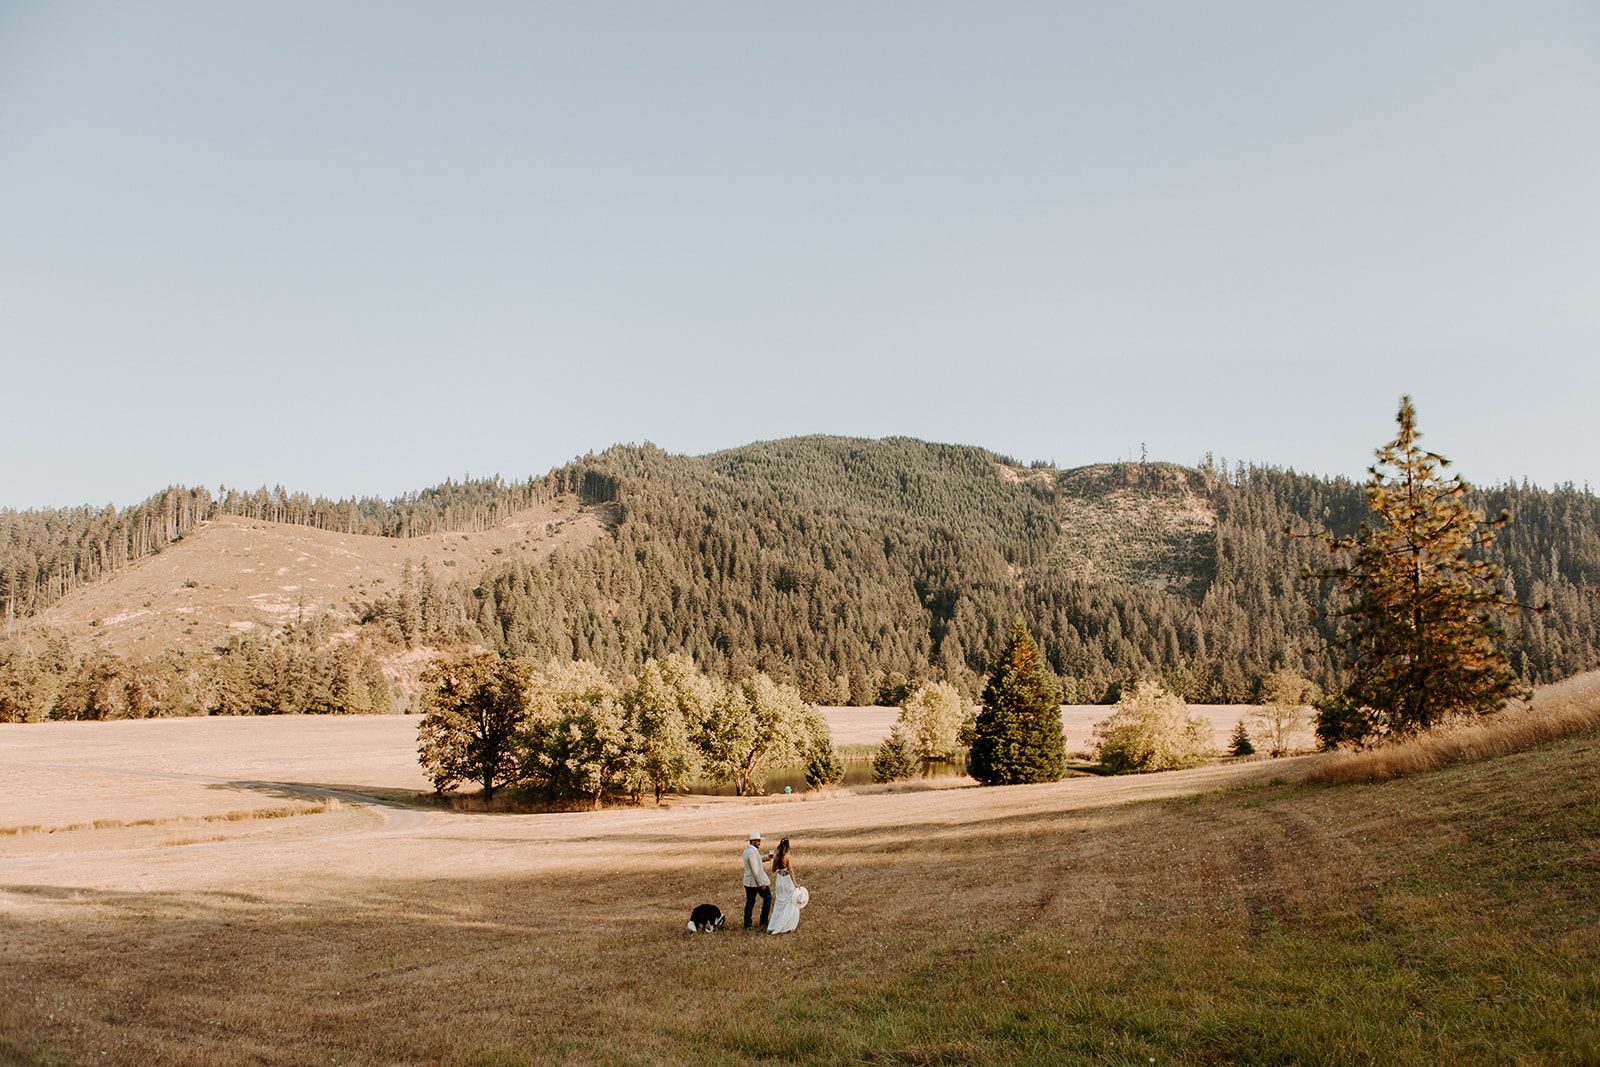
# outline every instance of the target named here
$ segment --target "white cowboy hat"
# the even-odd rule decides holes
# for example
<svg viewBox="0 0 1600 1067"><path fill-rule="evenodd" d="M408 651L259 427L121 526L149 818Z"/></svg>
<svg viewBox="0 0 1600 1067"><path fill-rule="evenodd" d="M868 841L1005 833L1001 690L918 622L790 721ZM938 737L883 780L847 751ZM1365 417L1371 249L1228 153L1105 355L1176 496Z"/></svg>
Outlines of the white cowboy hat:
<svg viewBox="0 0 1600 1067"><path fill-rule="evenodd" d="M795 887L792 897L793 902L796 908L804 908L808 902L809 898L809 893L806 887Z"/></svg>
<svg viewBox="0 0 1600 1067"><path fill-rule="evenodd" d="M753 832L748 836L748 840L762 840L762 834L758 832Z"/></svg>

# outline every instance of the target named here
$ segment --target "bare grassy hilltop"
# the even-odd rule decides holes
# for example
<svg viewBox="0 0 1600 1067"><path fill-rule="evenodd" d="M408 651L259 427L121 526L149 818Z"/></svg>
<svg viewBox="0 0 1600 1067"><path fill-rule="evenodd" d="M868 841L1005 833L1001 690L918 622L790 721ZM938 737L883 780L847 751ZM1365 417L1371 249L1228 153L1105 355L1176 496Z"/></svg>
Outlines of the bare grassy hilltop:
<svg viewBox="0 0 1600 1067"><path fill-rule="evenodd" d="M348 638L379 597L397 595L404 569L428 567L439 581L473 586L487 569L515 559L536 563L560 548L579 548L592 543L604 531L605 510L583 506L576 496L564 495L515 514L506 521L481 532L428 534L404 539L333 532L301 525L223 516L200 523L179 542L108 575L101 582L75 590L37 616L8 626L8 633L42 649L49 634L66 634L76 650L101 649L130 660L174 650L208 651L239 635L270 639L288 624L320 616L329 641ZM388 657L390 676L410 683L434 651L426 648Z"/></svg>
<svg viewBox="0 0 1600 1067"><path fill-rule="evenodd" d="M393 591L408 560L417 568L427 563L442 580L472 583L487 567L503 562L506 554L540 560L559 547L588 545L603 529L601 519L570 495L518 514L503 524L479 533L441 533L402 539L330 532L299 525L223 517L202 523L180 542L62 600L29 622L26 631L63 631L78 644L94 642L123 657L164 648L207 647L238 633L271 633L303 614L322 614L338 624L354 624L378 596Z"/></svg>
<svg viewBox="0 0 1600 1067"><path fill-rule="evenodd" d="M61 828L0 834L0 1063L141 1064L804 1063L1383 1064L1600 1062L1600 761L1594 732L1375 785L1310 785L1323 756L1048 785L802 798L688 798L576 815L475 815L414 808L359 792L417 774L405 718L290 718L0 725L1 824L18 831L17 814ZM794 841L796 876L813 894L794 935L741 933L738 851L750 830ZM691 937L683 928L689 909L717 902L733 921L721 934ZM1596 714L1595 678L1555 694Z"/></svg>

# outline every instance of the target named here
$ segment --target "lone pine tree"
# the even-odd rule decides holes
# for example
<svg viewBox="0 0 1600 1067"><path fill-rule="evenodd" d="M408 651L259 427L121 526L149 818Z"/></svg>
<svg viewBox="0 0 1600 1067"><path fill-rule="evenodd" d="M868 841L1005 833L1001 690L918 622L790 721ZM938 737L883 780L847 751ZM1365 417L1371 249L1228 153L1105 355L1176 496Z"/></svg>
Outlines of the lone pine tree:
<svg viewBox="0 0 1600 1067"><path fill-rule="evenodd" d="M873 774L875 782L884 783L908 780L915 776L920 765L910 740L906 735L902 726L897 723L889 735L880 745L877 753L873 760Z"/></svg>
<svg viewBox="0 0 1600 1067"><path fill-rule="evenodd" d="M1511 669L1502 646L1506 636L1500 620L1521 608L1499 586L1500 571L1483 554L1509 520L1508 512L1493 521L1468 506L1470 487L1460 476L1444 477L1448 460L1419 446L1415 411L1408 395L1398 409L1398 438L1377 451L1366 491L1370 507L1381 523L1363 525L1347 539L1320 535L1334 555L1348 562L1308 576L1333 580L1351 596L1349 606L1333 614L1352 623L1338 642L1352 676L1345 696L1378 731L1411 732L1425 730L1451 715L1488 713L1499 709L1507 698L1526 695L1520 679Z"/></svg>
<svg viewBox="0 0 1600 1067"><path fill-rule="evenodd" d="M1237 721L1229 742L1229 755L1236 757L1254 754L1256 751L1243 719Z"/></svg>
<svg viewBox="0 0 1600 1067"><path fill-rule="evenodd" d="M1065 763L1064 740L1060 714L1061 692L1043 662L1034 640L1020 614L1014 622L1008 642L992 669L981 699L982 709L977 716L969 759L969 774L984 785L1018 784L1057 781L1062 775Z"/></svg>

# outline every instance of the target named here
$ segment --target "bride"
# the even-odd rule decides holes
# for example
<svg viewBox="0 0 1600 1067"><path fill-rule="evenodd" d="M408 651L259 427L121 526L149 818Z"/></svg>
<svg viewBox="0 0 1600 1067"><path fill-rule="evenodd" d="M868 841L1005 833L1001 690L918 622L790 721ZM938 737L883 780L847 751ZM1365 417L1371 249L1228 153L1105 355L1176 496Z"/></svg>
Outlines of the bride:
<svg viewBox="0 0 1600 1067"><path fill-rule="evenodd" d="M768 934L780 934L794 931L798 927L799 907L795 899L796 891L793 867L790 857L790 842L785 837L780 843L773 860L773 876L774 908L768 924Z"/></svg>

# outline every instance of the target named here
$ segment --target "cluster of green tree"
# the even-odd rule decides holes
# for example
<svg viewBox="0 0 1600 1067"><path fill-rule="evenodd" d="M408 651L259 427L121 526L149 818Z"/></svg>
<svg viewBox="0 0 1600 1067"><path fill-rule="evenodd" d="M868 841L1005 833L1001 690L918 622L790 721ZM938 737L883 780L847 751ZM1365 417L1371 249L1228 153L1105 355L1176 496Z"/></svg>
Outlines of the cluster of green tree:
<svg viewBox="0 0 1600 1067"><path fill-rule="evenodd" d="M535 503L580 488L578 467L570 465L522 483L507 483L498 478L453 481L386 501L371 497L336 501L264 487L252 493L223 487L214 495L206 488L171 487L135 506L118 509L115 505L54 509L0 510L0 620L8 621L37 613L76 588L100 580L123 566L162 550L186 536L199 523L223 515L303 525L333 531L403 538L442 532L472 532L490 528Z"/></svg>
<svg viewBox="0 0 1600 1067"><path fill-rule="evenodd" d="M466 609L473 600L472 591L458 583L446 583L433 573L425 559L419 569L407 559L403 565L399 585L393 594L385 594L375 599L364 613L361 620L364 625L375 628L384 640L394 645L414 648L421 644L440 646L479 642L480 636Z"/></svg>
<svg viewBox="0 0 1600 1067"><path fill-rule="evenodd" d="M76 656L65 636L53 635L39 655L18 641L0 647L0 722L34 722L46 720L97 720L191 715L300 714L381 714L393 711L392 688L376 655L353 642L324 643L308 634L279 642L236 638L215 655L170 652L144 660L126 660L99 648Z"/></svg>
<svg viewBox="0 0 1600 1067"><path fill-rule="evenodd" d="M913 778L925 763L953 758L958 748L970 745L976 717L953 685L943 681L924 683L913 690L901 680L888 680L879 698L882 704L899 703L900 713L890 733L878 747L873 759L873 779L881 784ZM897 701L890 699L889 687L902 694Z"/></svg>
<svg viewBox="0 0 1600 1067"><path fill-rule="evenodd" d="M542 667L522 659L479 655L433 666L424 676L418 759L440 793L464 781L478 784L486 801L500 788L515 786L558 799L583 798L597 808L606 794L661 795L700 776L734 784L739 796L759 790L770 768L803 761L812 786L838 781L844 775L825 719L794 690L759 673L733 683L712 679L681 654L646 661L637 679L619 685L597 666L585 661L553 661Z"/></svg>

